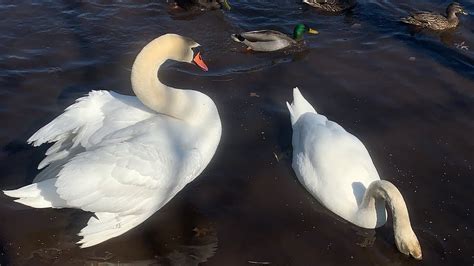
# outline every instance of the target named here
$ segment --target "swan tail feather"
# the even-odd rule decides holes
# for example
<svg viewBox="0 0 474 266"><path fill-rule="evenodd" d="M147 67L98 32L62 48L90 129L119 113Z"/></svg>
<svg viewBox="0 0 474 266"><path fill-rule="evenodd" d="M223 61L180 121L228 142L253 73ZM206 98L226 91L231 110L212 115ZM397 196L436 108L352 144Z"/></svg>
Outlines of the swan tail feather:
<svg viewBox="0 0 474 266"><path fill-rule="evenodd" d="M290 105L287 101L287 106L290 113L291 120L292 124L295 124L299 117L305 113L309 112L313 113L317 113L316 111L308 101L303 97L301 93L297 87L296 86L293 90L293 101Z"/></svg>
<svg viewBox="0 0 474 266"><path fill-rule="evenodd" d="M35 208L60 208L67 207L66 202L60 198L56 191L56 187L54 186L55 178L49 179L39 183L34 183L20 188L15 190L4 190L3 193L9 197L18 198L14 201L24 205L29 206Z"/></svg>
<svg viewBox="0 0 474 266"><path fill-rule="evenodd" d="M77 234L83 238L76 243L81 245L79 246L82 248L90 247L101 243L115 237L120 236L144 221L150 216L148 215L127 215L123 216L115 213L98 212L95 213L95 217L91 217L88 222L86 227L85 227Z"/></svg>

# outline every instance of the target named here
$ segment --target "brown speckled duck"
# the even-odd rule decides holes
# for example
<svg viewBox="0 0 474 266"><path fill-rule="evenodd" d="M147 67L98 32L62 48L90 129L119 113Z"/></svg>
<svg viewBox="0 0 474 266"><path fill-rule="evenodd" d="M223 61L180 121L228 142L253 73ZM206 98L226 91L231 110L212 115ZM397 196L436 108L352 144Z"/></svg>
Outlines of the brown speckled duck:
<svg viewBox="0 0 474 266"><path fill-rule="evenodd" d="M351 9L356 5L356 1L354 0L303 0L303 3L305 3L309 5L322 11L336 13L345 11Z"/></svg>
<svg viewBox="0 0 474 266"><path fill-rule="evenodd" d="M467 15L462 6L459 5L459 3L454 2L449 4L446 10L447 16L442 15L437 13L429 12L421 12L412 14L409 16L401 19L401 22L412 25L417 27L440 31L455 28L459 23L459 19L457 16L458 12L460 14Z"/></svg>

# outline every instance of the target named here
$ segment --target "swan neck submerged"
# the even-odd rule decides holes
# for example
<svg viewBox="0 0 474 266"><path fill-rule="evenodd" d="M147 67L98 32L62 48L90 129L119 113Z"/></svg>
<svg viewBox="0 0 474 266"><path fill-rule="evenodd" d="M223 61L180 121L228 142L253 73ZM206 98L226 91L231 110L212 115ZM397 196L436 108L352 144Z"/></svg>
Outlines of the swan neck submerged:
<svg viewBox="0 0 474 266"><path fill-rule="evenodd" d="M360 209L375 208L375 200L378 198L383 199L388 206L392 213L394 230L395 234L402 229L407 227L411 227L408 211L404 200L401 194L397 188L391 183L387 181L383 180L378 180L371 183L367 189L364 196Z"/></svg>
<svg viewBox="0 0 474 266"><path fill-rule="evenodd" d="M415 259L422 260L422 253L420 244L411 226L408 211L404 200L398 189L390 182L383 180L378 180L372 182L366 190L360 210L365 211L375 210L375 203L376 199L381 199L385 201L392 213L393 225L395 240L396 245L400 252L413 256Z"/></svg>

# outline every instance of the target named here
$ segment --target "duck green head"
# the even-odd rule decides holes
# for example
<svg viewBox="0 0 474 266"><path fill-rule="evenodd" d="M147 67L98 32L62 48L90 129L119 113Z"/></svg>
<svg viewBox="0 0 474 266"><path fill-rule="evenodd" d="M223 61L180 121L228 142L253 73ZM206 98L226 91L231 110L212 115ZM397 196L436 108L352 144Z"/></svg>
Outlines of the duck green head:
<svg viewBox="0 0 474 266"><path fill-rule="evenodd" d="M311 28L304 24L297 24L294 29L293 35L293 39L298 40L304 39L303 38L304 34L307 33L314 34L318 34L319 32Z"/></svg>

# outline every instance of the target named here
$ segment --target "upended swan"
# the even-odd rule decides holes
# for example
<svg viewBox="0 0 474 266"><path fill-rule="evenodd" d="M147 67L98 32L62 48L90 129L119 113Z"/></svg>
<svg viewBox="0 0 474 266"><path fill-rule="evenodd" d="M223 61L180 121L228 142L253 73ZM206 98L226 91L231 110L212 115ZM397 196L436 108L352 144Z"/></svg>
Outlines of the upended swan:
<svg viewBox="0 0 474 266"><path fill-rule="evenodd" d="M153 40L144 47L134 61L131 76L132 88L137 97L123 95L109 91L91 91L88 96L79 99L64 112L29 138L28 142L36 146L46 143L55 143L47 150L45 159L37 167L42 170L31 184L15 190L3 191L6 195L17 198L16 202L36 208L75 208L95 213L79 234L83 238L78 242L82 248L92 246L127 232L144 221L168 202L187 184L197 177L209 163L215 152L221 137L221 122L215 103L206 95L198 91L177 89L162 84L157 75L160 66L169 59L182 62L195 63L203 69L208 70L199 53L191 50L200 45L188 38L173 34L167 34Z"/></svg>
<svg viewBox="0 0 474 266"><path fill-rule="evenodd" d="M293 159L292 166L298 179L303 185L320 203L339 216L358 226L370 229L382 226L387 220L387 214L385 208L385 202L392 212L395 241L396 245L400 252L420 260L422 259L422 251L418 240L412 229L406 205L400 192L393 184L380 178L369 154L363 143L356 137L345 130L338 124L317 113L310 103L303 97L297 87L293 91L293 104L286 103L290 113L293 132L292 142L293 148Z"/></svg>

